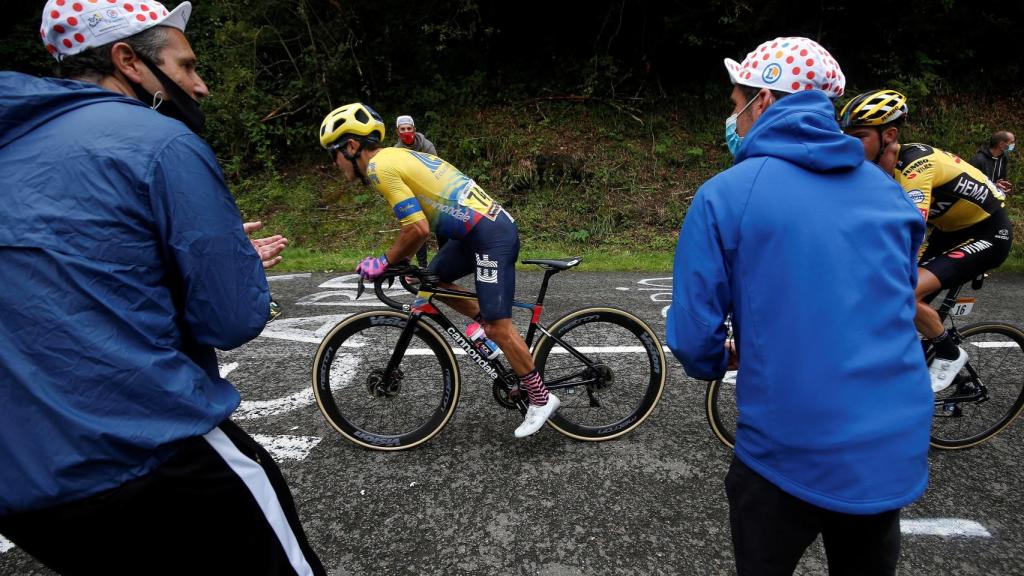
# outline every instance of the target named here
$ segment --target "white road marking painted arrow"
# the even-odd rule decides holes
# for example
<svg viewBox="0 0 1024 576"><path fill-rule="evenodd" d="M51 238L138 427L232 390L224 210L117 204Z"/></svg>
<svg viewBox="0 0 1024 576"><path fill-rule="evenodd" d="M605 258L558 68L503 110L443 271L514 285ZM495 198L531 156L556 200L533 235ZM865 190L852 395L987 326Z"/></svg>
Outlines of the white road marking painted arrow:
<svg viewBox="0 0 1024 576"><path fill-rule="evenodd" d="M977 522L970 520L955 518L923 518L921 519L900 519L901 533L915 535L932 535L946 537L960 536L969 537L992 537L984 526Z"/></svg>
<svg viewBox="0 0 1024 576"><path fill-rule="evenodd" d="M280 436L264 435L253 435L252 437L264 447L276 459L299 460L304 460L309 454L312 449L319 444L322 438L310 436L302 436L284 435Z"/></svg>

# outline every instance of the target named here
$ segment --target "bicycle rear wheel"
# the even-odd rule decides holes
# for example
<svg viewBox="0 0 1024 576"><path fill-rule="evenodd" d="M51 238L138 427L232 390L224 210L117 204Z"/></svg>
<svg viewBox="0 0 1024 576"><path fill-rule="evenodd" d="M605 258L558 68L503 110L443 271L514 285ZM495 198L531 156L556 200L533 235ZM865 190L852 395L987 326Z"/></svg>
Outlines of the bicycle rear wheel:
<svg viewBox="0 0 1024 576"><path fill-rule="evenodd" d="M969 355L968 362L950 387L936 394L931 441L932 446L942 449L959 449L971 447L996 435L1008 426L1024 410L1024 332L1010 324L982 322L969 325L959 330L962 341L960 345Z"/></svg>
<svg viewBox="0 0 1024 576"><path fill-rule="evenodd" d="M332 329L319 346L313 363L313 387L317 404L330 425L349 440L364 447L379 450L400 450L414 447L436 435L447 423L454 412L460 394L460 373L451 349L437 330L421 319L408 345L398 370L389 375L384 372L401 334L410 318L407 314L388 310L373 310L349 317Z"/></svg>
<svg viewBox="0 0 1024 576"><path fill-rule="evenodd" d="M708 382L705 403L707 420L714 435L726 446L730 449L734 448L738 413L736 401L736 372L730 372L725 378Z"/></svg>
<svg viewBox="0 0 1024 576"><path fill-rule="evenodd" d="M601 307L584 309L573 312L556 321L548 331L552 336L542 335L534 351L534 361L548 388L558 396L563 404L547 423L560 432L575 439L593 441L616 438L636 428L652 413L664 390L665 374L665 358L661 343L651 328L634 315L621 310Z"/></svg>

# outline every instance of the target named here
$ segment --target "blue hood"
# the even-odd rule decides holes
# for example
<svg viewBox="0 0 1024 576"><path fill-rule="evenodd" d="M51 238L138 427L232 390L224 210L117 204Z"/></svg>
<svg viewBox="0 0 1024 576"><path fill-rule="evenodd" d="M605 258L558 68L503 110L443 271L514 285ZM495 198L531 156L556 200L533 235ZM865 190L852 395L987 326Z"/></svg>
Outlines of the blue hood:
<svg viewBox="0 0 1024 576"><path fill-rule="evenodd" d="M87 105L103 102L120 102L141 106L145 106L141 102L102 88L94 84L51 78L38 78L15 72L0 72L0 148L58 116Z"/></svg>
<svg viewBox="0 0 1024 576"><path fill-rule="evenodd" d="M823 172L856 168L865 161L863 146L857 139L845 135L841 132L835 119L835 110L832 103L822 91L812 90L792 94L776 102L758 119L743 141L736 158L736 164L753 157L773 157L782 159L814 172Z"/></svg>

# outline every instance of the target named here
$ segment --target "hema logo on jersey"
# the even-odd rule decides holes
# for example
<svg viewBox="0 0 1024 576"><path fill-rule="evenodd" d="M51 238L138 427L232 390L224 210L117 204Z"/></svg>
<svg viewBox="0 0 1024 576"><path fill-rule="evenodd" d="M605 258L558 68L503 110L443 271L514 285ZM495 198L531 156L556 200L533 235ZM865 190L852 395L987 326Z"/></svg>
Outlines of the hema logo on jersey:
<svg viewBox="0 0 1024 576"><path fill-rule="evenodd" d="M495 260L490 260L489 256L485 254L476 254L477 273L476 277L478 282L490 283L494 284L498 283L498 271L499 263Z"/></svg>

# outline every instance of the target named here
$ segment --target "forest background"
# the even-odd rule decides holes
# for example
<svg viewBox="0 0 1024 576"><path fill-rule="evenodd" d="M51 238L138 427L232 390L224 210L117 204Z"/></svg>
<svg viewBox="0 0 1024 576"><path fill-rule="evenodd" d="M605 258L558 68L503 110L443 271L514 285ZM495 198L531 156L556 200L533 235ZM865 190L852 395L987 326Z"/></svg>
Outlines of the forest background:
<svg viewBox="0 0 1024 576"><path fill-rule="evenodd" d="M997 128L1024 132L1024 50L1018 42L1024 32L1024 1L983 2L932 0L898 3L715 0L691 1L596 0L588 2L445 0L352 2L344 0L196 0L187 32L212 95L202 103L209 119L206 138L215 149L244 218L264 220L267 230L285 234L294 242L281 269L351 269L359 257L378 253L388 246L398 226L383 200L369 188L345 182L318 144L317 131L326 112L354 100L368 103L386 118L388 144L395 142L395 116L409 113L442 156L479 183L518 219L526 256L587 256L590 269L668 270L685 210L700 184L732 163L723 138L730 86L722 62L725 56L739 60L763 41L779 36L807 36L819 42L839 61L847 77L847 95L882 86L904 91L910 99L910 123L902 141L921 141L969 158ZM55 64L38 39L42 2L6 2L0 29L0 67L38 75L54 75ZM1018 195L1008 202L1021 239L1024 204ZM1024 156L1011 157L1010 179L1020 188ZM1007 267L1024 269L1024 252L1019 241Z"/></svg>

